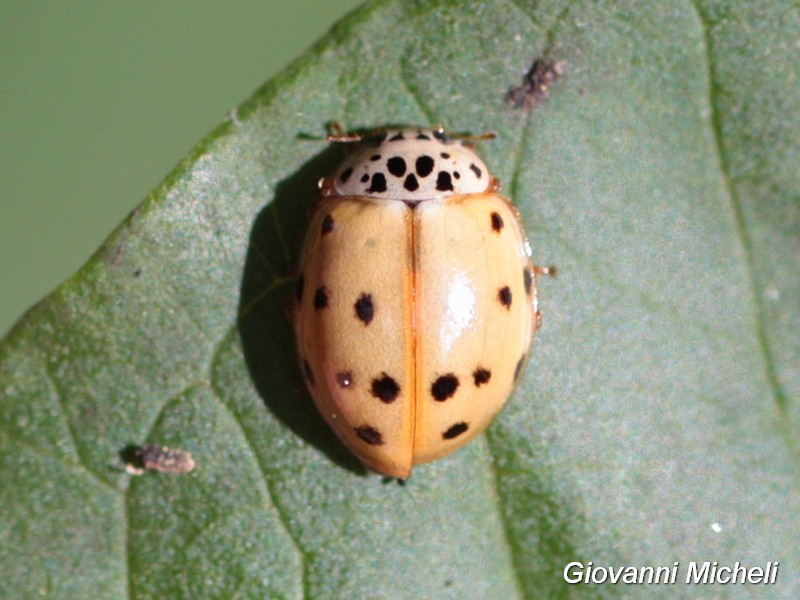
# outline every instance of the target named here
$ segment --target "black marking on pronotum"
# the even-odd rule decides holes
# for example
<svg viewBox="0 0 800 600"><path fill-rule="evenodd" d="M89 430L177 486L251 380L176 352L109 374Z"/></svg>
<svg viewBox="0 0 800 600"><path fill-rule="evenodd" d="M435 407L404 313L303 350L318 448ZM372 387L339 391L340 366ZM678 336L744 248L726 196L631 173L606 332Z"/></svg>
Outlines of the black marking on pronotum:
<svg viewBox="0 0 800 600"><path fill-rule="evenodd" d="M327 290L325 286L320 286L316 291L314 297L314 308L318 310L325 309L328 305L328 294Z"/></svg>
<svg viewBox="0 0 800 600"><path fill-rule="evenodd" d="M359 438L367 444L375 446L380 446L384 444L382 434L376 429L368 425L364 425L353 428Z"/></svg>
<svg viewBox="0 0 800 600"><path fill-rule="evenodd" d="M433 171L434 165L434 160L431 156L423 155L417 158L415 164L416 172L419 176L423 178L427 176Z"/></svg>
<svg viewBox="0 0 800 600"><path fill-rule="evenodd" d="M388 141L396 141L403 140L404 136L402 131L400 131L390 138L389 137Z"/></svg>
<svg viewBox="0 0 800 600"><path fill-rule="evenodd" d="M431 386L431 393L434 399L440 402L446 400L454 395L459 385L459 379L452 373L448 373L448 374L438 377Z"/></svg>
<svg viewBox="0 0 800 600"><path fill-rule="evenodd" d="M363 183L367 182L369 179L369 174L366 174L366 173L361 176L360 181Z"/></svg>
<svg viewBox="0 0 800 600"><path fill-rule="evenodd" d="M334 224L334 220L330 214L326 214L322 221L321 228L321 234L324 235L329 233L333 230Z"/></svg>
<svg viewBox="0 0 800 600"><path fill-rule="evenodd" d="M463 422L458 422L453 425L442 434L443 439L447 440L455 438L467 431L469 427L467 423Z"/></svg>
<svg viewBox="0 0 800 600"><path fill-rule="evenodd" d="M430 137L427 135L421 132L417 135L416 139L421 140L430 140Z"/></svg>
<svg viewBox="0 0 800 600"><path fill-rule="evenodd" d="M474 173L479 180L482 176L482 171L478 166L473 163L470 164L470 168Z"/></svg>
<svg viewBox="0 0 800 600"><path fill-rule="evenodd" d="M371 294L367 293L362 293L354 304L355 311L357 318L367 325L371 322L374 316L375 309Z"/></svg>
<svg viewBox="0 0 800 600"><path fill-rule="evenodd" d="M315 385L315 380L314 375L310 365L307 360L303 359L303 364L306 377L310 385Z"/></svg>
<svg viewBox="0 0 800 600"><path fill-rule="evenodd" d="M340 175L340 182L345 183L353 173L353 168L351 167L347 167Z"/></svg>
<svg viewBox="0 0 800 600"><path fill-rule="evenodd" d="M473 373L474 383L476 387L480 387L482 385L489 382L491 378L491 371L485 368L479 367Z"/></svg>
<svg viewBox="0 0 800 600"><path fill-rule="evenodd" d="M452 181L451 176L448 172L444 171L440 171L437 177L436 189L440 191L452 191L453 189Z"/></svg>
<svg viewBox="0 0 800 600"><path fill-rule="evenodd" d="M372 380L371 390L371 394L383 402L388 404L394 402L398 397L400 390L400 386L394 379L384 372L382 372L380 378L376 378Z"/></svg>
<svg viewBox="0 0 800 600"><path fill-rule="evenodd" d="M397 177L401 177L405 174L407 166L405 161L402 157L396 156L387 160L387 167L389 172L393 175Z"/></svg>
<svg viewBox="0 0 800 600"><path fill-rule="evenodd" d="M533 277L530 270L527 266L523 268L523 278L524 288L527 295L530 295L532 290Z"/></svg>
<svg viewBox="0 0 800 600"><path fill-rule="evenodd" d="M504 226L504 222L501 216L496 212L491 212L491 225L492 229L496 232L500 232Z"/></svg>
<svg viewBox="0 0 800 600"><path fill-rule="evenodd" d="M411 191L416 191L419 187L418 181L413 173L409 173L404 182L403 186L406 190Z"/></svg>
<svg viewBox="0 0 800 600"><path fill-rule="evenodd" d="M515 368L514 375L514 381L517 381L523 372L526 360L526 356L523 354L520 358Z"/></svg>
<svg viewBox="0 0 800 600"><path fill-rule="evenodd" d="M509 310L512 303L512 294L510 289L507 285L498 290L498 294L497 297L500 303Z"/></svg>
<svg viewBox="0 0 800 600"><path fill-rule="evenodd" d="M336 374L336 380L338 385L342 388L349 388L353 386L354 382L352 371L344 371Z"/></svg>
<svg viewBox="0 0 800 600"><path fill-rule="evenodd" d="M458 180L459 178L460 180L460 173L458 171L454 171L453 173L453 177Z"/></svg>
<svg viewBox="0 0 800 600"><path fill-rule="evenodd" d="M381 155L379 154L374 154L376 155L372 155L370 158L371 161L377 161L381 159Z"/></svg>
<svg viewBox="0 0 800 600"><path fill-rule="evenodd" d="M451 155L449 153L443 152L439 154L442 158L446 159L450 158Z"/></svg>
<svg viewBox="0 0 800 600"><path fill-rule="evenodd" d="M304 275L301 273L298 277L297 281L295 285L295 296L298 303L300 303L302 300L304 289Z"/></svg>
<svg viewBox="0 0 800 600"><path fill-rule="evenodd" d="M387 191L387 184L386 179L383 173L377 172L372 175L371 185L366 191L369 193L379 193Z"/></svg>

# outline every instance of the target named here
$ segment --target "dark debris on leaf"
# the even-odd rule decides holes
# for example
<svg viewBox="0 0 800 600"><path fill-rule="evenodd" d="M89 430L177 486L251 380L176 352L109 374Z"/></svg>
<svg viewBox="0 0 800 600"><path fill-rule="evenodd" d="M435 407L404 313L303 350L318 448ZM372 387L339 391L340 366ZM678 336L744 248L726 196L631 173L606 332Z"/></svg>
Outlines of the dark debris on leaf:
<svg viewBox="0 0 800 600"><path fill-rule="evenodd" d="M517 108L533 109L541 102L549 97L551 85L564 75L566 68L566 61L556 61L548 59L536 58L531 67L524 77L521 85L510 87L508 94L508 101Z"/></svg>

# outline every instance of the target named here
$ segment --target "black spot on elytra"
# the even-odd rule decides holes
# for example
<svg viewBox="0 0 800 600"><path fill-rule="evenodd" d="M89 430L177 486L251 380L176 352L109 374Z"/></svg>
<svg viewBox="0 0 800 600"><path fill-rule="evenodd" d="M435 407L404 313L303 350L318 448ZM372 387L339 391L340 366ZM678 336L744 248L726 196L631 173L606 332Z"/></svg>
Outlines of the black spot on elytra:
<svg viewBox="0 0 800 600"><path fill-rule="evenodd" d="M405 161L402 157L396 156L387 160L387 167L389 172L393 175L397 177L401 177L405 174L407 166Z"/></svg>
<svg viewBox="0 0 800 600"><path fill-rule="evenodd" d="M459 385L459 379L452 373L451 373L438 377L431 386L431 393L435 400L440 402L446 400L454 395Z"/></svg>
<svg viewBox="0 0 800 600"><path fill-rule="evenodd" d="M473 163L471 165L470 163L470 168L475 174L479 180L482 176L482 171L478 166Z"/></svg>
<svg viewBox="0 0 800 600"><path fill-rule="evenodd" d="M479 387L483 384L488 383L491 378L491 371L487 369L478 367L473 373L474 383L476 387Z"/></svg>
<svg viewBox="0 0 800 600"><path fill-rule="evenodd" d="M361 176L360 181L363 183L367 182L369 179L369 174L366 174L366 173Z"/></svg>
<svg viewBox="0 0 800 600"><path fill-rule="evenodd" d="M380 446L384 444L382 434L374 428L368 425L362 425L354 429L358 437L367 444L375 446Z"/></svg>
<svg viewBox="0 0 800 600"><path fill-rule="evenodd" d="M313 372L307 360L303 360L304 371L307 379L310 385L315 385L315 380Z"/></svg>
<svg viewBox="0 0 800 600"><path fill-rule="evenodd" d="M354 382L353 375L351 371L338 372L335 377L338 385L342 388L349 388L353 386Z"/></svg>
<svg viewBox="0 0 800 600"><path fill-rule="evenodd" d="M320 310L325 309L328 305L328 294L327 290L325 286L321 286L316 290L313 303L316 310Z"/></svg>
<svg viewBox="0 0 800 600"><path fill-rule="evenodd" d="M492 212L490 218L491 216L491 225L492 229L496 232L500 232L504 226L504 222L501 216L496 212Z"/></svg>
<svg viewBox="0 0 800 600"><path fill-rule="evenodd" d="M434 160L431 156L423 155L418 157L415 163L416 174L423 178L427 176L433 171L434 165Z"/></svg>
<svg viewBox="0 0 800 600"><path fill-rule="evenodd" d="M421 132L416 136L416 139L423 140L430 140L431 138L427 135Z"/></svg>
<svg viewBox="0 0 800 600"><path fill-rule="evenodd" d="M440 191L452 191L453 189L452 181L451 177L449 173L445 171L440 171L437 177L436 189Z"/></svg>
<svg viewBox="0 0 800 600"><path fill-rule="evenodd" d="M387 184L386 179L384 173L377 172L372 175L371 185L366 191L369 193L376 193L385 192L387 189Z"/></svg>
<svg viewBox="0 0 800 600"><path fill-rule="evenodd" d="M324 235L330 233L333 229L334 225L334 221L331 215L327 214L323 219L321 226L321 234Z"/></svg>
<svg viewBox="0 0 800 600"><path fill-rule="evenodd" d="M498 294L497 297L500 303L509 310L512 303L512 294L510 289L507 285L498 290Z"/></svg>
<svg viewBox="0 0 800 600"><path fill-rule="evenodd" d="M374 316L374 306L371 294L366 293L362 293L355 303L354 306L357 318L367 325L371 322Z"/></svg>
<svg viewBox="0 0 800 600"><path fill-rule="evenodd" d="M449 153L443 152L439 154L442 158L446 159L450 158L451 155Z"/></svg>
<svg viewBox="0 0 800 600"><path fill-rule="evenodd" d="M405 139L402 131L397 133L388 140L389 141L397 141Z"/></svg>
<svg viewBox="0 0 800 600"><path fill-rule="evenodd" d="M442 434L443 439L447 440L455 438L467 431L469 427L467 423L463 422L458 422L453 425L447 430Z"/></svg>
<svg viewBox="0 0 800 600"><path fill-rule="evenodd" d="M383 371L380 378L376 378L372 380L371 390L371 394L385 403L393 403L397 398L400 391L400 386L395 380L384 372Z"/></svg>
<svg viewBox="0 0 800 600"><path fill-rule="evenodd" d="M528 267L523 267L523 282L525 291L527 295L530 295L532 290L533 277L531 271Z"/></svg>
<svg viewBox="0 0 800 600"><path fill-rule="evenodd" d="M351 175L352 175L353 171L352 167L349 167L343 171L340 175L340 181L343 183L347 181Z"/></svg>
<svg viewBox="0 0 800 600"><path fill-rule="evenodd" d="M304 275L301 273L298 278L295 285L295 296L298 303L300 303L302 300L304 289Z"/></svg>
<svg viewBox="0 0 800 600"><path fill-rule="evenodd" d="M418 181L413 173L410 173L406 178L403 185L405 189L412 192L418 189L419 185Z"/></svg>
<svg viewBox="0 0 800 600"><path fill-rule="evenodd" d="M458 180L459 178L460 180L460 173L458 171L454 171L453 173L453 177Z"/></svg>
<svg viewBox="0 0 800 600"><path fill-rule="evenodd" d="M370 158L371 161L377 161L381 159L381 155L379 154L374 154L376 155L372 155Z"/></svg>
<svg viewBox="0 0 800 600"><path fill-rule="evenodd" d="M523 372L527 357L523 354L520 358L515 368L514 375L514 381L517 381Z"/></svg>

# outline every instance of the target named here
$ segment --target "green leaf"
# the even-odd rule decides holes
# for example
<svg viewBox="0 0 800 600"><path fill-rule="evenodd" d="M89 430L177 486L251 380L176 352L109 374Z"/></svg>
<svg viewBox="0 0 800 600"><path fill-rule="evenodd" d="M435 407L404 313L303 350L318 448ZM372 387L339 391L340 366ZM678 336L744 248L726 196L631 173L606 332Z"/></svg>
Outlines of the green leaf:
<svg viewBox="0 0 800 600"><path fill-rule="evenodd" d="M200 145L121 226L82 270L27 314L0 347L0 597L476 598L617 597L645 590L695 597L745 596L796 597L800 592L798 401L800 394L800 174L800 12L792 2L509 2L371 2L242 106ZM453 456L417 469L405 487L365 474L324 425L303 389L284 308L316 183L342 156L316 137L331 118L353 128L398 123L445 123L452 131L498 131L499 140L480 143L482 153L520 209L539 263L559 265L559 279L540 282L545 319L524 382L489 433ZM681 566L673 586L567 585L561 573L570 561L608 565ZM780 561L777 585L691 585L682 584L690 560L759 566ZM191 474L126 473L120 453L144 442L189 450L199 466ZM537 55L567 62L566 75L550 86L551 97L528 111L506 101Z"/></svg>

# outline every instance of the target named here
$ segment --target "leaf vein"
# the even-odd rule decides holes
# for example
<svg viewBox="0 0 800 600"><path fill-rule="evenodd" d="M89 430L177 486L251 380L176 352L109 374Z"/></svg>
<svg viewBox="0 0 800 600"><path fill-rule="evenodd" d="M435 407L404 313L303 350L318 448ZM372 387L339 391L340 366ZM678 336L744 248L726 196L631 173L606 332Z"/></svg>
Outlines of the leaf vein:
<svg viewBox="0 0 800 600"><path fill-rule="evenodd" d="M535 5L532 10L529 10L528 6L524 4L518 0L508 0L508 3L514 7L520 12L527 17L531 24L543 30L547 29L543 25L535 15Z"/></svg>
<svg viewBox="0 0 800 600"><path fill-rule="evenodd" d="M764 375L772 393L773 399L778 410L783 416L787 417L788 401L787 396L780 382L767 333L764 305L759 289L752 241L748 232L741 201L738 190L731 175L731 169L725 148L722 117L718 102L717 66L714 58L711 31L712 24L707 20L697 0L691 0L691 4L697 16L701 31L706 64L708 99L710 114L709 124L717 156L722 180L744 256L747 273L747 282L751 290L753 301L753 316L756 338L764 363Z"/></svg>
<svg viewBox="0 0 800 600"><path fill-rule="evenodd" d="M76 435L63 402L63 394L60 386L57 381L47 358L42 356L42 362L44 365L44 373L47 381L52 389L53 394L55 395L57 404L65 426L69 435L71 444L76 455L79 461L81 461L81 457L78 446Z"/></svg>
<svg viewBox="0 0 800 600"><path fill-rule="evenodd" d="M56 461L68 467L79 471L85 474L94 481L107 489L119 494L121 490L110 482L98 476L96 473L81 462L74 462L69 460L64 456L60 456L37 446L28 441L18 436L10 430L3 426L2 433L12 442L27 449L38 456Z"/></svg>
<svg viewBox="0 0 800 600"><path fill-rule="evenodd" d="M490 462L490 476L492 480L493 497L498 515L501 522L502 528L503 538L509 553L513 567L514 578L519 597L525 597L523 584L520 573L526 565L522 564L520 553L514 542L514 538L509 521L503 508L504 504L503 495L501 491L499 469L490 436L483 433L483 437L487 445Z"/></svg>
<svg viewBox="0 0 800 600"><path fill-rule="evenodd" d="M418 86L413 81L412 74L414 70L406 57L410 52L409 48L403 52L403 56L400 60L400 80L408 94L416 105L418 110L428 121L427 125L436 125L437 118L435 117L434 112L423 99L423 95Z"/></svg>
<svg viewBox="0 0 800 600"><path fill-rule="evenodd" d="M280 523L294 547L300 561L303 597L308 597L308 555L300 543L299 539L295 536L284 510L276 499L276 494L267 470L247 430L231 407L224 400L224 396L212 382L210 387L213 396L230 416L237 425L243 438L254 458L262 477L267 499L274 508Z"/></svg>

